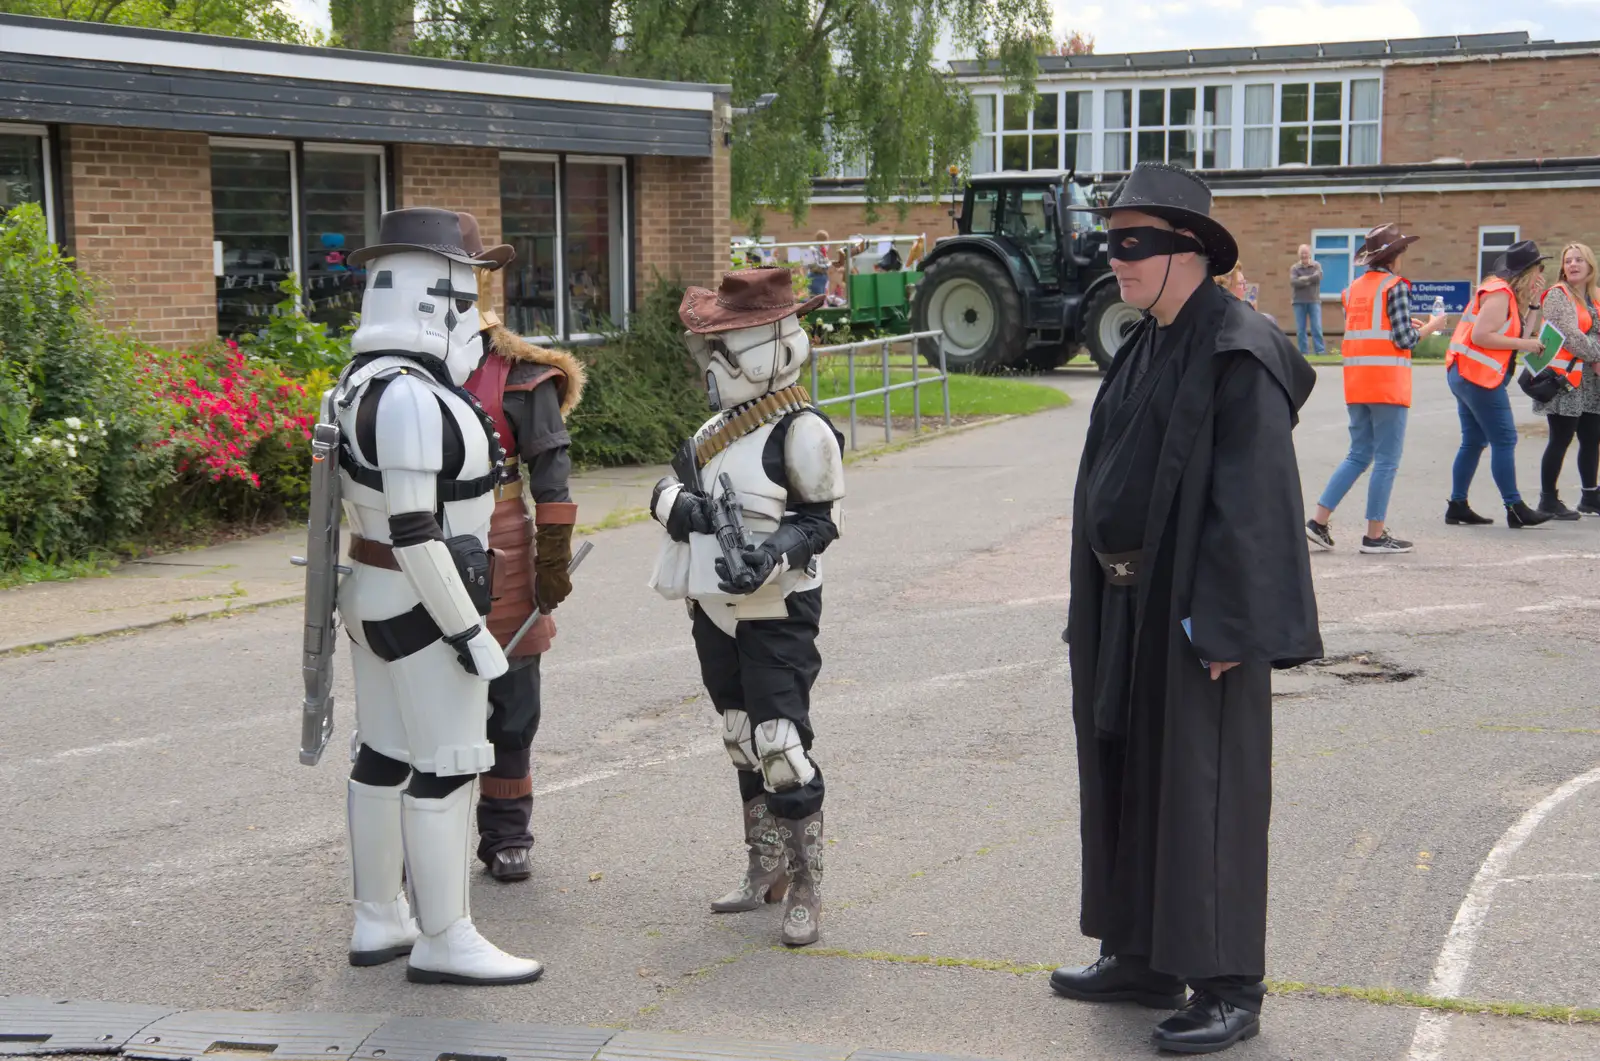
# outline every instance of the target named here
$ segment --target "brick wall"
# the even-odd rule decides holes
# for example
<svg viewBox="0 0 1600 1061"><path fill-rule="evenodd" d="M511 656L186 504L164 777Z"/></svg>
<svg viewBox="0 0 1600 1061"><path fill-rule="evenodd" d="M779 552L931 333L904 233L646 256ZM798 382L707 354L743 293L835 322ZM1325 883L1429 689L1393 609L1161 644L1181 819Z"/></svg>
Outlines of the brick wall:
<svg viewBox="0 0 1600 1061"><path fill-rule="evenodd" d="M729 152L723 145L719 134L714 134L714 153L708 158L638 157L635 166L635 271L640 298L657 276L686 284L716 287L722 273L728 269L728 249L732 230Z"/></svg>
<svg viewBox="0 0 1600 1061"><path fill-rule="evenodd" d="M1477 242L1479 225L1518 225L1523 238L1537 241L1544 252L1556 257L1565 243L1576 240L1600 248L1600 188L1389 194L1380 203L1376 195L1328 195L1324 204L1321 196L1221 197L1214 200L1214 213L1236 237L1247 281L1261 283L1259 308L1274 315L1287 331L1294 327L1287 276L1300 244L1310 242L1313 228L1364 229L1389 220L1400 224L1404 232L1420 237L1406 251L1398 270L1412 280L1473 280L1477 274ZM1324 328L1330 332L1343 331L1342 311L1336 303L1324 303ZM1547 277L1556 276L1553 262Z"/></svg>
<svg viewBox="0 0 1600 1061"><path fill-rule="evenodd" d="M157 344L184 345L216 336L211 185L209 140L202 134L71 125L65 133L63 151L68 188L66 242L85 270L106 285L101 314L110 322Z"/></svg>
<svg viewBox="0 0 1600 1061"><path fill-rule="evenodd" d="M1600 124L1591 100L1574 100L1574 85L1593 86L1598 62L1592 57L1452 62L1391 66L1385 70L1383 109L1383 159L1385 163L1425 162L1440 158L1458 158L1470 161L1600 155Z"/></svg>
<svg viewBox="0 0 1600 1061"><path fill-rule="evenodd" d="M492 246L502 242L502 222L499 153L497 149L405 144L397 146L396 208L431 207L472 213L478 220L484 245ZM487 305L502 316L504 289L502 278L496 274L492 293Z"/></svg>

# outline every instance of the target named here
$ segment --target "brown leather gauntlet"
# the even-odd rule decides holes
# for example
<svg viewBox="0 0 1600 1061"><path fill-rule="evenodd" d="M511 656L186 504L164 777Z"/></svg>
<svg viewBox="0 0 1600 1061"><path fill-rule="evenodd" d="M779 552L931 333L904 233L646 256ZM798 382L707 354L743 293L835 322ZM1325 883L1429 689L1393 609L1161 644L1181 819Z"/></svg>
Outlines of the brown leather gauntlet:
<svg viewBox="0 0 1600 1061"><path fill-rule="evenodd" d="M571 561L571 538L577 514L577 504L570 503L541 503L536 506L535 546L536 550L535 571L536 591L539 605L546 610L552 610L570 595L572 586L567 568Z"/></svg>

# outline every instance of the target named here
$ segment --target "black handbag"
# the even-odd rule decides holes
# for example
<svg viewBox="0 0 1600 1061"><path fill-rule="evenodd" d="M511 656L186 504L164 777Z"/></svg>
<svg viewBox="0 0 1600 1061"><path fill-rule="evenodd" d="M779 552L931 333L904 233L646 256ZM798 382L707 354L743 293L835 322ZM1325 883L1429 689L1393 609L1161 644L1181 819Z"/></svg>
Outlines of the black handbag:
<svg viewBox="0 0 1600 1061"><path fill-rule="evenodd" d="M1537 373L1532 373L1527 367L1523 367L1517 379L1519 387L1533 400L1540 403L1549 403L1569 389L1570 385L1564 378L1546 368Z"/></svg>

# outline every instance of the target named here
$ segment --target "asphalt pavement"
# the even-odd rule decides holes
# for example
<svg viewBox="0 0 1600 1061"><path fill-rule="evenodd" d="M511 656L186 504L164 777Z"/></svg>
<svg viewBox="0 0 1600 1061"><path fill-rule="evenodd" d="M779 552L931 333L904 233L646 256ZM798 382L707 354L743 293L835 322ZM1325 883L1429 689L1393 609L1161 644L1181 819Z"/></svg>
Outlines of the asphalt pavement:
<svg viewBox="0 0 1600 1061"><path fill-rule="evenodd" d="M777 910L717 917L706 907L740 872L738 797L698 676L683 609L645 588L660 533L648 522L598 533L544 665L545 720L535 746L535 878L511 887L475 877L474 916L491 940L548 965L539 984L511 989L425 988L405 983L401 967L349 968L341 755L311 770L297 764L299 608L288 605L0 660L0 812L10 842L0 847L0 992L208 1008L409 1014L881 1047L1026 1060L1146 1057L1155 1012L1053 998L1043 968L1093 959L1096 945L1077 933L1077 805L1065 654L1066 546L1073 474L1097 378L1079 369L1054 375L1078 403L867 460L849 468L842 537L825 556L824 668L812 701L829 794L823 942L804 952L779 948ZM1440 369L1422 368L1390 524L1419 547L1411 556L1357 555L1364 481L1334 519L1338 549L1313 561L1330 662L1281 675L1277 690L1268 999L1262 1036L1229 1052L1239 1059L1566 1059L1600 1055L1600 1026L1421 1010L1382 990L1534 1004L1600 1007L1600 699L1593 662L1600 614L1600 518L1524 531L1443 525L1457 421ZM1326 369L1296 435L1308 505L1345 451L1345 423L1337 370ZM1518 395L1528 432L1517 462L1531 497L1542 438ZM348 660L341 657L339 736L350 732ZM1473 503L1498 515L1485 459Z"/></svg>

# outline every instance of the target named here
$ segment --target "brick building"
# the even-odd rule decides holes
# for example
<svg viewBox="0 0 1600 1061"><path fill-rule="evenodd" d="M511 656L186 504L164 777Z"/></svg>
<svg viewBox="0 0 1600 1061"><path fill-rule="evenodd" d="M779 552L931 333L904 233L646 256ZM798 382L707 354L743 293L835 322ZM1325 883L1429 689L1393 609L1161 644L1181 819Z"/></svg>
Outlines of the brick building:
<svg viewBox="0 0 1600 1061"><path fill-rule="evenodd" d="M567 74L0 15L0 212L26 200L43 204L53 236L107 289L106 316L152 341L178 345L256 327L281 297L275 287L290 274L299 278L311 318L336 327L359 308L361 280L343 265L343 255L375 239L379 214L395 207L434 206L475 212L487 242L512 242L518 258L497 280L496 302L512 327L525 334L580 342L625 317L654 275L708 284L723 266L729 236L728 87Z"/></svg>
<svg viewBox="0 0 1600 1061"><path fill-rule="evenodd" d="M1330 333L1343 330L1338 294L1358 270L1351 261L1368 227L1393 220L1422 239L1408 250L1402 270L1414 281L1475 282L1502 247L1518 239L1534 239L1550 253L1572 239L1600 247L1600 124L1589 96L1600 72L1600 43L1541 42L1519 32L1400 40L1043 58L1038 98L1031 110L976 64L954 64L953 73L975 95L983 132L973 150L971 171L1075 169L1110 181L1142 159L1179 162L1200 170L1215 192L1214 212L1238 238L1248 280L1260 283L1260 308L1292 327L1287 274L1300 244L1310 244L1324 267L1324 323ZM903 221L889 207L878 222L867 223L857 173L844 166L816 183L809 217L801 225L770 216L764 232L779 241L808 239L820 227L837 241L855 233L950 233L947 203L914 203Z"/></svg>

